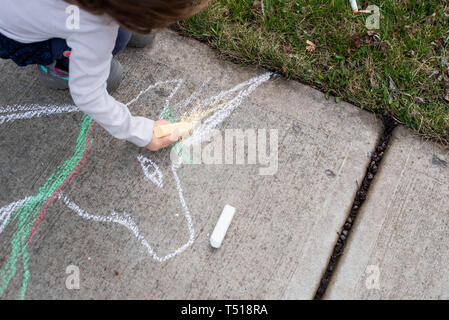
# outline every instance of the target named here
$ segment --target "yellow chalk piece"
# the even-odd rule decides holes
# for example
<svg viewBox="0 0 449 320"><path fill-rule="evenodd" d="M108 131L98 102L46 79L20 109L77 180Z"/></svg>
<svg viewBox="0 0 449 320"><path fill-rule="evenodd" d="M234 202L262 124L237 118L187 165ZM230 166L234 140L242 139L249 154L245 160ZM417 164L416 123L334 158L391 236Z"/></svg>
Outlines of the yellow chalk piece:
<svg viewBox="0 0 449 320"><path fill-rule="evenodd" d="M187 136L191 134L194 128L193 123L189 122L177 122L179 123L175 123L154 127L153 132L156 137L159 138L171 135L176 129L178 129L180 133L181 136L183 137Z"/></svg>

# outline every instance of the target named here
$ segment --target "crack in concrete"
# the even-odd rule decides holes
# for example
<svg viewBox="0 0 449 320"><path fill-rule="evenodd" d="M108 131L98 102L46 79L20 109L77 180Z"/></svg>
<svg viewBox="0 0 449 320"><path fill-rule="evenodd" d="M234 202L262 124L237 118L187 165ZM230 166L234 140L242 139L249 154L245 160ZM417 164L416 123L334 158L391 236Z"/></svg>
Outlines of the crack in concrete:
<svg viewBox="0 0 449 320"><path fill-rule="evenodd" d="M361 207L366 199L372 182L379 169L385 152L388 149L393 130L397 127L398 123L390 116L380 116L384 125L384 129L375 150L372 154L370 163L367 168L364 178L355 196L349 215L340 230L338 238L331 255L326 269L321 279L317 290L314 297L314 300L321 300L325 295L327 288L336 269L340 258L343 254L348 239L351 233L353 225L356 219Z"/></svg>

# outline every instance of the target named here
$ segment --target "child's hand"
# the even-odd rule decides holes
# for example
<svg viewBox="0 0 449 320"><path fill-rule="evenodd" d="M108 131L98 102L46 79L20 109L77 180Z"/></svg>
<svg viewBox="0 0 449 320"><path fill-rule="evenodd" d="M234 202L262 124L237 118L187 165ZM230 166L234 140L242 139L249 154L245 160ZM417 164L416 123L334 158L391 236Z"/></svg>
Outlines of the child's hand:
<svg viewBox="0 0 449 320"><path fill-rule="evenodd" d="M160 138L156 138L153 134L153 137L151 141L146 147L148 149L152 151L157 151L170 145L176 142L180 139L180 134L178 129L177 129L169 136L164 137ZM172 123L166 120L159 120L155 121L154 126L155 127L162 125L163 125L169 124Z"/></svg>

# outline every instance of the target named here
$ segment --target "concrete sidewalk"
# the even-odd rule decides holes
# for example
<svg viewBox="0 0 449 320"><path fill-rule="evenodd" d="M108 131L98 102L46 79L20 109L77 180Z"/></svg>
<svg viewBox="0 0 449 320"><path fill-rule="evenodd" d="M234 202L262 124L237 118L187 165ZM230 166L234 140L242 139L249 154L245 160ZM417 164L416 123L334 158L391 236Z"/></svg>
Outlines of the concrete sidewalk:
<svg viewBox="0 0 449 320"><path fill-rule="evenodd" d="M168 151L153 153L115 139L73 107L69 93L46 89L37 82L34 68L19 69L11 63L0 60L0 267L1 299L54 299L312 299L342 227L383 127L375 116L346 103L325 99L322 93L293 81L283 80L262 70L221 61L212 50L196 41L182 38L169 30L158 34L153 49L128 49L118 57L125 69L125 79L113 96L130 106L132 113L156 119L162 116L178 120L193 110L213 110L204 121L224 133L224 129L276 129L278 141L277 169L273 175L259 175L266 164L193 164L173 165ZM416 148L405 163L401 152L419 140L401 128L394 141L355 229L343 261L327 293L330 298L399 297L446 298L447 284L448 241L447 152L429 143L431 150ZM209 238L225 204L233 205L237 211L221 249L211 249ZM405 241L408 249L418 240L421 247L415 256L401 246L408 231L402 221L389 215L400 207L402 218L412 222L422 238ZM378 287L364 290L365 265L378 265L381 275ZM416 175L406 198L399 191L409 185L402 172L420 171L426 174ZM370 250L377 242L392 255L399 255L399 259L380 259L377 249ZM70 290L71 271L80 271L79 290ZM428 279L426 290L420 291L424 271ZM429 216L425 229L418 228L416 223ZM407 270L408 276L398 275L397 270ZM390 241L392 230L401 229ZM203 149L212 144L203 142Z"/></svg>
<svg viewBox="0 0 449 320"><path fill-rule="evenodd" d="M327 298L338 299L449 299L449 182L448 151L437 145L418 138L403 128L396 128L389 149L374 184L354 226L355 233L349 242L328 292Z"/></svg>

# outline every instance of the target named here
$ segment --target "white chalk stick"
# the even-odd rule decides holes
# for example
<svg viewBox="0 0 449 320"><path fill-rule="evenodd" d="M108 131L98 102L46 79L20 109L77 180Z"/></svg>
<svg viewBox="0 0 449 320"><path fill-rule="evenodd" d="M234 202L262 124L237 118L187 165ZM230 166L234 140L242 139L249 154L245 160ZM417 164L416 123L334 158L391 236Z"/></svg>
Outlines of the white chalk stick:
<svg viewBox="0 0 449 320"><path fill-rule="evenodd" d="M358 6L356 0L350 0L351 7L354 13L358 13Z"/></svg>
<svg viewBox="0 0 449 320"><path fill-rule="evenodd" d="M224 208L211 236L210 241L211 246L215 248L220 248L227 231L235 213L236 209L230 205L226 205Z"/></svg>

